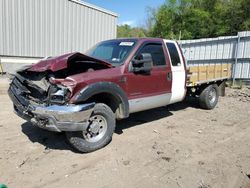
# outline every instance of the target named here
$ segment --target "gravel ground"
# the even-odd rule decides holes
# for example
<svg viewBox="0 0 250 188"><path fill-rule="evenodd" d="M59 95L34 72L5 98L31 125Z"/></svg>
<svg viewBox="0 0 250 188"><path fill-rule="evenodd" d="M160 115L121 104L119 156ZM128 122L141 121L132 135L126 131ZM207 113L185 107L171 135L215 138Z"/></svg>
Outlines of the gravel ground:
<svg viewBox="0 0 250 188"><path fill-rule="evenodd" d="M234 90L227 88L227 96L220 98L218 105L214 110L208 111L199 109L196 103L190 100L170 106L134 114L130 118L118 122L116 132L111 143L103 149L89 154L80 154L72 150L66 142L63 134L53 133L42 130L33 126L19 118L12 111L12 104L6 94L0 94L0 104L1 108L0 115L0 183L4 183L10 187L26 187L100 187L104 188L115 187L160 187L207 188L250 188L250 182L250 135L250 89Z"/></svg>

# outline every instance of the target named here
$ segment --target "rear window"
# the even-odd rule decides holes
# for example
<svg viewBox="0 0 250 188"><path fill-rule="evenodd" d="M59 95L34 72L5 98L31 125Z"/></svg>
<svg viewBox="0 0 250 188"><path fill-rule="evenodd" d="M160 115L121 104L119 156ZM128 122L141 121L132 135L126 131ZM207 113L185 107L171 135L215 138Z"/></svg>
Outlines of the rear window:
<svg viewBox="0 0 250 188"><path fill-rule="evenodd" d="M181 66L181 63L179 54L175 44L173 43L166 43L170 56L171 60L172 66Z"/></svg>

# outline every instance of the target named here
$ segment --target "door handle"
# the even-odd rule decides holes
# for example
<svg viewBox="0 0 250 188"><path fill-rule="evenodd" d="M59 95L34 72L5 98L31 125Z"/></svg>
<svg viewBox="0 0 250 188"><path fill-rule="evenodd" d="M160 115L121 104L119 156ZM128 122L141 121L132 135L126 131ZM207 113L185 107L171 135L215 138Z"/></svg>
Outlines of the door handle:
<svg viewBox="0 0 250 188"><path fill-rule="evenodd" d="M167 75L167 80L170 81L172 80L172 72L168 72Z"/></svg>

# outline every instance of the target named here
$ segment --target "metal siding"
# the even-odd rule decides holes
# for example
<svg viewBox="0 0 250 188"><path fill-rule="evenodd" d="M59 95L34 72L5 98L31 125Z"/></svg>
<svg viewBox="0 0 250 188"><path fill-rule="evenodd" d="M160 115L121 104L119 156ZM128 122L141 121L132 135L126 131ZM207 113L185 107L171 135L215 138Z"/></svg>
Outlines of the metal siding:
<svg viewBox="0 0 250 188"><path fill-rule="evenodd" d="M86 7L86 11L87 13L86 17L87 19L86 26L85 27L86 31L85 35L87 36L86 39L86 41L85 41L88 47L89 46L91 45L90 42L91 44L90 40L90 36L91 24L89 24L93 21L90 19L92 19L90 12L90 8Z"/></svg>
<svg viewBox="0 0 250 188"><path fill-rule="evenodd" d="M0 1L0 31L2 31L2 32L3 33L3 6L3 1ZM0 41L2 41L2 44L0 46L0 54L4 53L3 52L3 46L4 42L3 39L3 35L4 34L2 34L1 34L0 35Z"/></svg>
<svg viewBox="0 0 250 188"><path fill-rule="evenodd" d="M88 16L89 16L90 23L89 21L88 28L89 35L90 37L93 31L94 35L96 35L96 31L97 33L95 26L95 11L94 13L92 8L90 8L89 11L90 12ZM93 45L95 39L93 38L91 38L89 37L90 40L89 41L90 46L92 46L92 43Z"/></svg>
<svg viewBox="0 0 250 188"><path fill-rule="evenodd" d="M82 44L81 45L83 49L82 50L86 49L87 47L88 46L83 37L84 32L87 37L87 28L86 30L87 22L87 11L85 7L85 11L81 11L83 15L82 16L82 28L83 26L81 34L81 40Z"/></svg>
<svg viewBox="0 0 250 188"><path fill-rule="evenodd" d="M24 4L22 5L23 7L22 13L24 16L22 22L24 22L19 24L24 28L22 28L23 30L23 38L20 40L23 42L21 42L24 54L24 56L26 56L28 52L28 46L30 39L29 37L30 33L29 19L29 17L28 13L29 13L28 5L27 1L29 0L24 0ZM14 48L10 46L9 49ZM30 50L30 54L33 55L31 52ZM11 54L11 52L10 52L7 54ZM9 30L11 30L10 28ZM15 54L14 52L13 54Z"/></svg>
<svg viewBox="0 0 250 188"><path fill-rule="evenodd" d="M9 16L5 16L7 17L4 16L9 14L9 13L8 9L7 4L8 3L4 2L3 7L3 18L5 18L4 21L3 32L5 35L3 37L4 41L3 39L4 42L3 43L5 47L4 48L4 53L8 53L8 49L10 48L9 45L10 45L9 40L10 36L9 38L9 32L7 32L7 28L9 27Z"/></svg>
<svg viewBox="0 0 250 188"><path fill-rule="evenodd" d="M237 79L250 79L250 32L239 32L238 36L221 37L215 38L202 39L194 40L190 40L180 41L181 45L185 57L189 66L194 66L200 64L207 65L205 64L232 63L235 70L235 72L233 76ZM239 44L238 43L238 37L240 37ZM235 63L237 58L237 65Z"/></svg>
<svg viewBox="0 0 250 188"><path fill-rule="evenodd" d="M2 45L0 47L0 56L42 57L58 55L69 52L76 51L84 52L96 43L107 39L116 38L116 24L117 16L99 9L79 3L66 0L23 0L19 1L13 0L0 0L0 41L2 41Z"/></svg>
<svg viewBox="0 0 250 188"><path fill-rule="evenodd" d="M246 54L246 58L250 58L250 40L249 40L247 41L246 42L246 46L245 46L247 53Z"/></svg>
<svg viewBox="0 0 250 188"><path fill-rule="evenodd" d="M68 9L67 7L67 3L64 1L60 3L62 6L62 16L63 14L62 19L62 27L61 36L63 39L62 41L61 39L62 48L62 52L60 53L66 53L68 46L68 29L66 24L64 24L65 20L66 22L69 16L67 15L69 15L67 9Z"/></svg>
<svg viewBox="0 0 250 188"><path fill-rule="evenodd" d="M83 40L83 34L82 34L84 30L84 23L85 25L84 21L85 23L84 15L84 11L81 11L79 7L79 9L80 18L79 25L80 29L78 35L78 41L79 43L78 50L79 48L82 53L83 51L83 49L82 49L84 46L85 45L81 43L84 43Z"/></svg>

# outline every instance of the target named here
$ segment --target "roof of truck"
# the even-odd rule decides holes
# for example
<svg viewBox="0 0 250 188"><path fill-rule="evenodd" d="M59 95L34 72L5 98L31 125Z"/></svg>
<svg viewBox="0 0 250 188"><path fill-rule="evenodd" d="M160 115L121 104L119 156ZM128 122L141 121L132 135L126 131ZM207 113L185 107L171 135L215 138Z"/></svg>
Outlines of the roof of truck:
<svg viewBox="0 0 250 188"><path fill-rule="evenodd" d="M164 40L175 41L173 40L160 38L146 37L140 38L136 38L132 37L134 38L122 38L112 39L115 40L149 40L147 39L154 40Z"/></svg>

